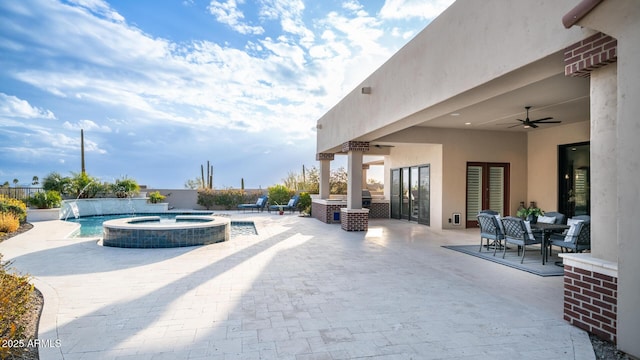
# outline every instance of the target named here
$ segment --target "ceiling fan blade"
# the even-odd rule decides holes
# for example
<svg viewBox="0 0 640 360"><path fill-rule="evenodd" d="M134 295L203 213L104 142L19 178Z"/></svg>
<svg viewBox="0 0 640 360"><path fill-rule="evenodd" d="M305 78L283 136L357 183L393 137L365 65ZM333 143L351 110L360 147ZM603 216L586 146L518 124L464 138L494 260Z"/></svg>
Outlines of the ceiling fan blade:
<svg viewBox="0 0 640 360"><path fill-rule="evenodd" d="M538 119L536 120L531 121L533 122L539 122L553 119L553 117L547 117L545 118Z"/></svg>
<svg viewBox="0 0 640 360"><path fill-rule="evenodd" d="M530 122L528 125L532 128L538 128L538 127L534 122Z"/></svg>
<svg viewBox="0 0 640 360"><path fill-rule="evenodd" d="M536 122L534 123L545 124L560 123L562 122L558 120L552 121L547 121L537 120L533 122Z"/></svg>
<svg viewBox="0 0 640 360"><path fill-rule="evenodd" d="M512 128L520 126L522 126L522 124L517 124L515 125L510 126L507 128Z"/></svg>

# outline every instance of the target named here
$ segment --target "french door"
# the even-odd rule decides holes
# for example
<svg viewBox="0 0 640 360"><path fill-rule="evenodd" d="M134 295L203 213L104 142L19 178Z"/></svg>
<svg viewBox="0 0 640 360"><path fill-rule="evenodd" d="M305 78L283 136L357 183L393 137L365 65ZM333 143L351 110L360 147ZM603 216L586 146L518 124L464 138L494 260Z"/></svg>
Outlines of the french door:
<svg viewBox="0 0 640 360"><path fill-rule="evenodd" d="M497 212L504 216L509 215L508 199L509 199L509 163L492 163L470 162L467 165L466 215L466 228L477 227L477 214L482 210L489 209Z"/></svg>

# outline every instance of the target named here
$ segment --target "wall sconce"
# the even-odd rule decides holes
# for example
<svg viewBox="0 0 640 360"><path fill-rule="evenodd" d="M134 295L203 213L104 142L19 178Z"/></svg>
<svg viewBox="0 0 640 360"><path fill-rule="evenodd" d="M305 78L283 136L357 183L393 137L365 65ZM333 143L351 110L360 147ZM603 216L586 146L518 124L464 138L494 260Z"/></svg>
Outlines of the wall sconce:
<svg viewBox="0 0 640 360"><path fill-rule="evenodd" d="M316 129L320 130L321 128L322 130L322 124L317 124L316 127Z"/></svg>
<svg viewBox="0 0 640 360"><path fill-rule="evenodd" d="M371 94L371 87L362 87L361 89L361 93L364 94Z"/></svg>

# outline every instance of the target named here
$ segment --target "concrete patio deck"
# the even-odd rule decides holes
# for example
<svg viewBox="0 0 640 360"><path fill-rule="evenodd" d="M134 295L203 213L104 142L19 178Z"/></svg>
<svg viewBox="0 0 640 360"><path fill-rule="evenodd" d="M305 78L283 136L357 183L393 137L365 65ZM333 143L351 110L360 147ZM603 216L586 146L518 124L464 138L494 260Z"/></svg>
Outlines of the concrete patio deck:
<svg viewBox="0 0 640 360"><path fill-rule="evenodd" d="M434 231L425 226L398 220L371 220L368 232L344 232L339 224L331 225L299 216L232 212L232 219L254 219L259 235L234 237L228 242L199 247L166 249L123 249L98 246L96 239L65 238L76 225L59 221L37 222L32 230L0 243L0 251L21 272L30 274L46 299L38 336L43 341L59 341L60 347L41 347L40 359L339 359L596 359L587 333L563 321L563 277L544 278L440 247L446 245L478 243L478 230Z"/></svg>

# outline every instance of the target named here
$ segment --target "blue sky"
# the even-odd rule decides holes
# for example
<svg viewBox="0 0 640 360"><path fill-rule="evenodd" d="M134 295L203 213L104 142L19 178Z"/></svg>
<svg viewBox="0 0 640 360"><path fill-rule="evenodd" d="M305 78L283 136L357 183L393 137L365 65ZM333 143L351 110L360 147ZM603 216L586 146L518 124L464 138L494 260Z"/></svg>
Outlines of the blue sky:
<svg viewBox="0 0 640 360"><path fill-rule="evenodd" d="M214 0L117 0L26 0L22 1L0 1L0 184L17 178L21 184L29 184L33 176L41 178L54 171L66 176L80 171L80 129L84 129L86 169L89 174L109 183L122 176L137 179L138 183L157 188L183 188L186 181L200 176L200 165L210 161L214 168L214 188L238 187L243 177L247 188L264 188L279 183L291 171L299 172L303 166L315 166L315 123L320 117L443 11L454 0ZM333 167L345 166L339 156Z"/></svg>

